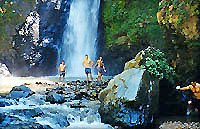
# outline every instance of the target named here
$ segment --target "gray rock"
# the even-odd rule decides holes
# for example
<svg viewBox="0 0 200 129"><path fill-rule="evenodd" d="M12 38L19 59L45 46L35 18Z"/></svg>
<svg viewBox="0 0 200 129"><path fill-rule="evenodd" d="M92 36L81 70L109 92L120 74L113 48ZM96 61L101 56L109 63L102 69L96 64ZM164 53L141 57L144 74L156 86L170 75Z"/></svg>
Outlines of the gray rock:
<svg viewBox="0 0 200 129"><path fill-rule="evenodd" d="M31 109L21 109L15 110L11 113L13 114L26 117L27 118L31 118L40 116L44 114L42 110L39 108L35 108Z"/></svg>

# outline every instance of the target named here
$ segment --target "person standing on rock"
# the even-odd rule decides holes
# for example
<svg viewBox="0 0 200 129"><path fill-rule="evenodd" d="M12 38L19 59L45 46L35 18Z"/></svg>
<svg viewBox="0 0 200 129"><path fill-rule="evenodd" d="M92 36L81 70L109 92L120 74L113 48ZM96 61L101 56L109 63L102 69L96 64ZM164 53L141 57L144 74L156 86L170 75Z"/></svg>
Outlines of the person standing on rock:
<svg viewBox="0 0 200 129"><path fill-rule="evenodd" d="M88 57L87 53L85 56L85 58L82 63L82 64L85 69L86 78L87 84L88 86L89 79L88 75L90 75L90 78L93 82L92 74L91 73L91 69L94 64Z"/></svg>
<svg viewBox="0 0 200 129"><path fill-rule="evenodd" d="M103 59L104 58L100 57L99 58L96 63L97 68L98 72L98 79L97 77L98 81L99 81L103 80L102 79L103 72L106 72L106 70L104 66Z"/></svg>
<svg viewBox="0 0 200 129"><path fill-rule="evenodd" d="M66 71L66 66L64 60L62 60L61 64L59 66L58 71L59 75L59 79L60 81L64 80Z"/></svg>

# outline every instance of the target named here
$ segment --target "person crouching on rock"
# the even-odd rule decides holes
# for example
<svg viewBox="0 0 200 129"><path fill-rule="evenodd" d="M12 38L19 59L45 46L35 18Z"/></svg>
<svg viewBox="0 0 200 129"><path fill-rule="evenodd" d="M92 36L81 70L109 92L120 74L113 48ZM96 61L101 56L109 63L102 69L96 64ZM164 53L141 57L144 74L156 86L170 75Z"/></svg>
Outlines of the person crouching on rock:
<svg viewBox="0 0 200 129"><path fill-rule="evenodd" d="M98 79L97 77L98 81L99 81L103 80L102 79L103 72L106 72L106 69L105 69L102 57L99 57L99 58L96 63L97 68L98 72Z"/></svg>
<svg viewBox="0 0 200 129"><path fill-rule="evenodd" d="M58 70L59 76L59 80L62 81L63 81L65 77L66 67L64 60L62 60L61 64L59 66Z"/></svg>
<svg viewBox="0 0 200 129"><path fill-rule="evenodd" d="M90 75L90 78L93 82L92 74L91 73L91 69L94 64L88 57L87 53L85 56L85 58L82 63L82 64L85 69L86 78L87 84L87 86L89 81L88 74Z"/></svg>
<svg viewBox="0 0 200 129"><path fill-rule="evenodd" d="M195 82L191 82L191 86L190 84L189 86L180 88L180 86L177 86L176 89L183 90L191 90L192 91L194 96L191 102L193 105L196 113L197 111L200 116L200 84Z"/></svg>

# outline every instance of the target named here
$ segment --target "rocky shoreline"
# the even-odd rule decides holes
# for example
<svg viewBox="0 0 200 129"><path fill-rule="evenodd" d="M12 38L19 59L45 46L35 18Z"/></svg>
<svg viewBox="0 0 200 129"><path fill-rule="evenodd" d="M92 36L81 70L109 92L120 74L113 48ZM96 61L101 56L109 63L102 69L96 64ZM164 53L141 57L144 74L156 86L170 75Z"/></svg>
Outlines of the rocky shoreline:
<svg viewBox="0 0 200 129"><path fill-rule="evenodd" d="M7 94L1 95L0 100L0 128L7 129L15 128L18 129L24 128L29 129L35 128L36 129L52 129L56 128L77 129L92 129L96 128L103 129L113 129L113 127L116 129L124 129L125 127L123 123L116 123L111 125L102 123L102 120L104 123L105 116L102 116L102 111L101 109L102 103L99 99L99 94L108 86L109 78L100 83L97 81L90 82L87 86L85 81L77 80L76 81L56 82L52 83L48 82L40 81L33 83L26 83L23 85L13 87L11 91ZM155 127L161 129L187 129L189 128L194 129L198 129L200 126L200 122L192 122L170 121L165 120ZM148 128L141 125L138 125L133 128L143 129ZM31 90L34 89L38 89L43 87L43 90ZM155 128L153 125L151 129Z"/></svg>
<svg viewBox="0 0 200 129"><path fill-rule="evenodd" d="M109 80L106 80L100 83L96 81L92 82L87 86L85 81L75 80L77 81L68 81L65 83L55 82L55 84L50 84L43 82L37 82L34 84L29 84L17 86L13 87L11 91L7 94L0 97L0 128L8 129L13 128L20 129L21 127L30 129L33 128L40 129L63 128L83 128L83 122L85 127L86 128L95 128L112 129L112 126L102 123L101 122L101 118L98 112L98 108L100 107L100 102L98 99L98 95L102 89L104 89L107 85ZM46 90L34 92L29 87L32 86L38 87L47 86Z"/></svg>

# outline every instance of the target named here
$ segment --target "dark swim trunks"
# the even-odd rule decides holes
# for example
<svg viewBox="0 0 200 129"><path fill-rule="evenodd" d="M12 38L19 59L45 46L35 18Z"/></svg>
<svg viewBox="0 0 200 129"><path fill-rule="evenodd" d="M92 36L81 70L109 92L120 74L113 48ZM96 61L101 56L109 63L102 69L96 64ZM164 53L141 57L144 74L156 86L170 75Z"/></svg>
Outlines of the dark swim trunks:
<svg viewBox="0 0 200 129"><path fill-rule="evenodd" d="M63 77L61 76L65 77L65 71L61 71L63 72L60 72L60 77Z"/></svg>
<svg viewBox="0 0 200 129"><path fill-rule="evenodd" d="M85 73L87 74L91 74L91 68L85 68Z"/></svg>
<svg viewBox="0 0 200 129"><path fill-rule="evenodd" d="M105 70L101 67L97 67L99 73L103 73L104 71Z"/></svg>

